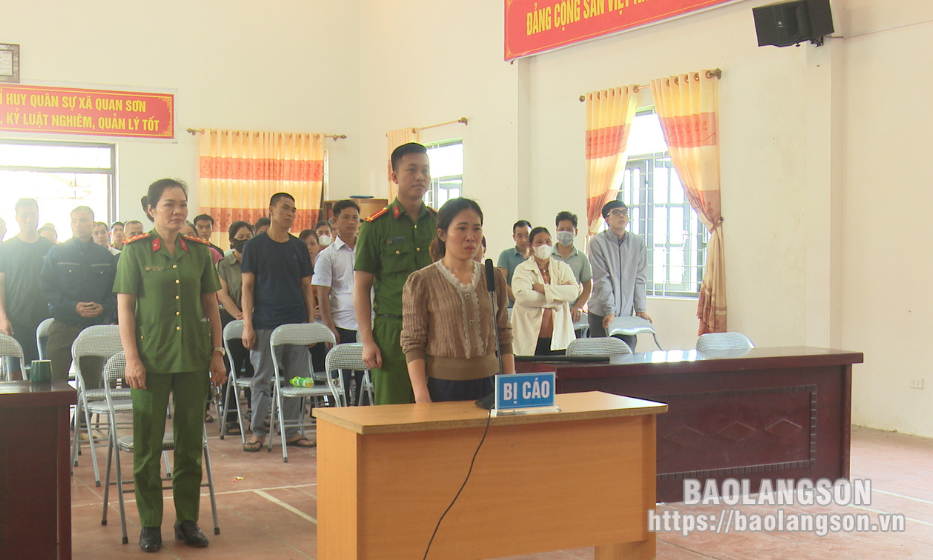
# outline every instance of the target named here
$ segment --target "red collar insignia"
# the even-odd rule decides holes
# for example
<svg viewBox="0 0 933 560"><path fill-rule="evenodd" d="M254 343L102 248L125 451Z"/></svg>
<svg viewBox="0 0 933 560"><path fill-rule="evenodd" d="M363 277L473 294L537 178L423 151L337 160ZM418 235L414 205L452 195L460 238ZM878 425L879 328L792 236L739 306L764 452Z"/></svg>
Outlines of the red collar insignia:
<svg viewBox="0 0 933 560"><path fill-rule="evenodd" d="M186 245L185 237L180 235L179 239L179 243L181 248L186 252L188 252L187 243Z"/></svg>
<svg viewBox="0 0 933 560"><path fill-rule="evenodd" d="M152 239L152 250L153 252L157 252L161 247L161 241L160 237L157 236Z"/></svg>
<svg viewBox="0 0 933 560"><path fill-rule="evenodd" d="M396 219L399 218L400 214L399 206L397 205L393 207L393 214Z"/></svg>

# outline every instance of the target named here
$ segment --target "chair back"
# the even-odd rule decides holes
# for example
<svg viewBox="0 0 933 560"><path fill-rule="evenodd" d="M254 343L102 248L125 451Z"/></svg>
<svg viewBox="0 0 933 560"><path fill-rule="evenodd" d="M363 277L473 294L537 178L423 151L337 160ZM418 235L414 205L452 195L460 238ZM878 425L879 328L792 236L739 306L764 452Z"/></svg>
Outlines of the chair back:
<svg viewBox="0 0 933 560"><path fill-rule="evenodd" d="M101 374L105 392L105 397L110 408L112 409L113 403L111 388L116 386L117 383L123 379L125 375L126 363L124 351L120 351L108 359L104 366Z"/></svg>
<svg viewBox="0 0 933 560"><path fill-rule="evenodd" d="M631 350L625 342L619 339L611 337L600 337L598 338L590 338L576 339L570 342L566 351L567 356L608 357L627 354L632 354Z"/></svg>
<svg viewBox="0 0 933 560"><path fill-rule="evenodd" d="M334 346L325 357L325 369L327 376L327 381L338 403L346 407L346 390L340 370L369 371L362 359L363 347L362 343L345 343Z"/></svg>
<svg viewBox="0 0 933 560"><path fill-rule="evenodd" d="M22 348L18 341L9 335L0 334L0 357L14 357L20 359L21 362L25 362ZM7 381L10 374L5 367L0 368L0 381ZM25 363L21 366L25 369ZM5 363L1 365L6 367Z"/></svg>
<svg viewBox="0 0 933 560"><path fill-rule="evenodd" d="M270 345L274 347L282 345L298 345L305 346L318 343L327 343L336 344L336 340L332 331L324 325L315 323L303 323L301 324L288 324L282 325L273 330L270 340Z"/></svg>
<svg viewBox="0 0 933 560"><path fill-rule="evenodd" d="M108 359L123 350L118 325L94 325L86 328L79 333L72 346L72 355L75 372L80 384L84 384L83 377L80 367L82 357L97 357Z"/></svg>
<svg viewBox="0 0 933 560"><path fill-rule="evenodd" d="M47 318L40 323L37 328L36 336L39 359L43 360L48 359L47 354L47 344L50 328L54 319L50 318Z"/></svg>
<svg viewBox="0 0 933 560"><path fill-rule="evenodd" d="M231 350L228 342L231 340L241 339L244 326L243 320L235 320L230 322L224 327L222 336L223 338L223 343L228 360L231 355Z"/></svg>
<svg viewBox="0 0 933 560"><path fill-rule="evenodd" d="M696 344L697 351L720 350L736 350L751 349L755 347L751 340L744 334L737 332L727 332L723 333L709 333L700 336Z"/></svg>

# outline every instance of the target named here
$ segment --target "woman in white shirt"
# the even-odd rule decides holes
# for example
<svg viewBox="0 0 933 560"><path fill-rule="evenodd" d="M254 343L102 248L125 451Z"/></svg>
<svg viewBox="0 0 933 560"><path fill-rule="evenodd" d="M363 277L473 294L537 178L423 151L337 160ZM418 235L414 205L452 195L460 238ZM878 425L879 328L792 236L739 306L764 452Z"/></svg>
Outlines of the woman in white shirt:
<svg viewBox="0 0 933 560"><path fill-rule="evenodd" d="M569 303L575 302L581 292L581 286L577 283L572 270L566 263L551 258L552 244L550 233L545 227L535 227L529 235L533 256L517 266L513 275L512 290L515 296L515 303L512 314L513 333L514 337L513 348L515 355L540 355L563 354L569 344L575 337Z"/></svg>

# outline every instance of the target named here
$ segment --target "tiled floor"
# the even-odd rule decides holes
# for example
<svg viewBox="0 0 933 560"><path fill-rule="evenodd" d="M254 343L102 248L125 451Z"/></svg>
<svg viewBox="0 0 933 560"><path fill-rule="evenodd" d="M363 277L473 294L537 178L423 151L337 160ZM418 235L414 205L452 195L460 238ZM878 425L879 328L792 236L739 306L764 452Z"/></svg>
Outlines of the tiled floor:
<svg viewBox="0 0 933 560"><path fill-rule="evenodd" d="M833 533L820 537L808 532L776 532L715 534L695 532L687 536L671 533L658 533L657 558L670 560L721 559L874 559L933 558L933 482L929 479L933 460L933 440L861 428L852 428L852 477L872 479L871 506L789 507L784 513L822 513L869 514L875 523L880 512L905 515L906 531L894 533ZM171 533L174 508L166 492L163 532L165 543L160 558L279 560L316 558L316 477L315 450L289 449L289 463L282 463L280 448L249 454L241 452L239 435L225 439L209 438L222 534L214 536L211 530L210 504L206 494L202 497L201 526L212 542L207 549L192 549L174 541ZM137 545L139 525L132 493L127 495L127 521L130 544L121 545L119 512L112 492L108 526L101 526L102 488L96 488L86 447L72 484L74 559L79 560L102 560L143 555ZM565 560L594 558L592 548L516 557L512 560ZM719 513L721 507L674 504L658 507L658 512L678 510L682 513ZM743 515L775 513L778 506L739 506ZM99 455L102 471L106 455L101 449ZM216 424L210 424L211 435L216 434Z"/></svg>

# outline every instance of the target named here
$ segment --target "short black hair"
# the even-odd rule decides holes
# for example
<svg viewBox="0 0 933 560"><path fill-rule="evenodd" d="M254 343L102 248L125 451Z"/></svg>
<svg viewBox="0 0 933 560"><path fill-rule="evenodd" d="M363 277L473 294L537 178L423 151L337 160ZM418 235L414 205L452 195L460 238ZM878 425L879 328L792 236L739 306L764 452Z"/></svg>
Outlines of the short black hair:
<svg viewBox="0 0 933 560"><path fill-rule="evenodd" d="M117 226L124 227L124 223L119 221L116 221L111 224L109 229L112 231L113 228Z"/></svg>
<svg viewBox="0 0 933 560"><path fill-rule="evenodd" d="M268 217L260 217L255 224L253 229L254 235L260 227L267 226L271 226L271 219Z"/></svg>
<svg viewBox="0 0 933 560"><path fill-rule="evenodd" d="M298 239L303 242L306 242L307 238L313 236L318 243L320 242L319 238L315 230L311 229L307 229L300 232Z"/></svg>
<svg viewBox="0 0 933 560"><path fill-rule="evenodd" d="M341 200L335 203L332 209L332 211L334 218L338 217L343 210L349 208L355 208L359 214L361 211L359 205L355 201L347 199L345 200Z"/></svg>
<svg viewBox="0 0 933 560"><path fill-rule="evenodd" d="M513 225L512 232L513 230L513 235L515 234L515 230L519 227L527 227L531 230L532 226L530 222L526 220L520 220L516 222Z"/></svg>
<svg viewBox="0 0 933 560"><path fill-rule="evenodd" d="M200 214L193 219L193 223L195 224L200 221L206 220L210 221L212 227L214 224L214 220L210 215L204 214Z"/></svg>
<svg viewBox="0 0 933 560"><path fill-rule="evenodd" d="M125 222L124 227L125 227L131 224L137 224L142 225L142 222L138 220L129 220Z"/></svg>
<svg viewBox="0 0 933 560"><path fill-rule="evenodd" d="M325 220L321 220L316 223L314 230L315 228L315 230L323 226L328 226L326 227L331 228L331 224L327 221Z"/></svg>
<svg viewBox="0 0 933 560"><path fill-rule="evenodd" d="M604 219L608 216L611 211L616 208L622 208L627 210L628 208L622 201L618 200L613 200L606 203L601 209L601 213Z"/></svg>
<svg viewBox="0 0 933 560"><path fill-rule="evenodd" d="M286 198L291 199L294 203L295 201L294 197L288 193L283 192L279 192L274 194L270 199L269 207L275 207L281 198Z"/></svg>
<svg viewBox="0 0 933 560"><path fill-rule="evenodd" d="M427 154L427 148L422 144L414 142L408 142L410 143L403 144L394 149L391 155L391 163L393 172L397 172L399 163L404 156L408 154Z"/></svg>
<svg viewBox="0 0 933 560"><path fill-rule="evenodd" d="M252 233L252 226L246 221L239 220L234 222L229 226L228 233L229 242L233 242L240 229L247 227Z"/></svg>
<svg viewBox="0 0 933 560"><path fill-rule="evenodd" d="M555 226L558 227L561 221L571 221L574 228L577 229L578 225L578 219L576 215L568 211L562 211L557 214L555 222Z"/></svg>
<svg viewBox="0 0 933 560"><path fill-rule="evenodd" d="M550 237L550 233L547 228L539 226L532 229L529 235L529 243L533 243L535 236L541 233L547 233Z"/></svg>
<svg viewBox="0 0 933 560"><path fill-rule="evenodd" d="M16 202L14 210L18 212L20 208L30 206L35 206L38 210L38 203L36 199L32 198L21 198Z"/></svg>

